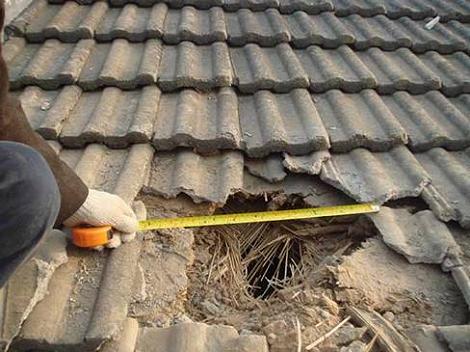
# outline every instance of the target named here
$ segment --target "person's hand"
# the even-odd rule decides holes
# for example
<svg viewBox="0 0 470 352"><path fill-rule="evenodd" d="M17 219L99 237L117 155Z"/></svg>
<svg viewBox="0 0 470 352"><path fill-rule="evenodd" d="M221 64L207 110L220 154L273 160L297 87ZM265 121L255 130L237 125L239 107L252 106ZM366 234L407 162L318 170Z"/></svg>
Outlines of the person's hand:
<svg viewBox="0 0 470 352"><path fill-rule="evenodd" d="M138 227L138 221L136 216L131 207L122 200L119 196L104 192L90 189L88 196L82 206L70 217L63 222L64 226L71 227L82 225L101 226L108 225L112 226L114 230L112 240L105 246L109 248L116 248L123 242L127 242L133 240ZM102 249L102 247L98 247L94 249Z"/></svg>

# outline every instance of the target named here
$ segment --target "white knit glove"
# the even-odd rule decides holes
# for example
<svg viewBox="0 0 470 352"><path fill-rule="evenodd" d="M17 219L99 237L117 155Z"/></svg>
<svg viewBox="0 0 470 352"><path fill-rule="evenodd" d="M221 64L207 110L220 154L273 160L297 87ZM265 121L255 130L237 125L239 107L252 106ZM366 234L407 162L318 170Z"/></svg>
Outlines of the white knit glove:
<svg viewBox="0 0 470 352"><path fill-rule="evenodd" d="M62 223L68 227L74 227L78 225L84 225L101 226L110 225L114 228L113 237L105 247L114 248L120 246L122 242L127 242L134 239L138 228L138 221L136 216L131 207L124 202L119 196L105 192L90 189L88 196L80 208L70 217ZM99 250L103 248L102 246L94 248Z"/></svg>

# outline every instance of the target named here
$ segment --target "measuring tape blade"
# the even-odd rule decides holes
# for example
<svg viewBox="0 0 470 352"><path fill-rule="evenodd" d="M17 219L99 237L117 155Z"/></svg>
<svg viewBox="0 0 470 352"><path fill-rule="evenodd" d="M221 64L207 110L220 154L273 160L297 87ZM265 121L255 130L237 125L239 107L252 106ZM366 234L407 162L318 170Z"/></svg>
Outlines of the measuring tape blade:
<svg viewBox="0 0 470 352"><path fill-rule="evenodd" d="M226 214L172 218L164 218L143 220L139 222L139 230L142 231L169 228L199 227L234 224L253 223L303 219L323 217L351 215L378 212L381 206L369 203L361 204L346 205L327 207L281 210L277 211L251 212L246 213Z"/></svg>

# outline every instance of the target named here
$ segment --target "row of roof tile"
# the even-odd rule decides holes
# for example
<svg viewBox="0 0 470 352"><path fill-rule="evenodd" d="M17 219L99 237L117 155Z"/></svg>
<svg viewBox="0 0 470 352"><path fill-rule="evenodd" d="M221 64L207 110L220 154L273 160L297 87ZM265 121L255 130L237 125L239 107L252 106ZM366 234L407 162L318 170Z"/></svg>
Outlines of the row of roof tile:
<svg viewBox="0 0 470 352"><path fill-rule="evenodd" d="M207 9L211 7L220 6L229 11L236 11L240 9L247 8L256 11L263 11L269 8L276 8L282 13L291 13L297 11L304 11L311 14L316 14L325 11L334 11L339 16L346 16L352 14L358 14L364 16L372 16L380 14L384 14L391 18L397 18L406 16L415 19L422 19L432 16L440 15L443 21L451 19L457 19L463 21L470 21L470 6L466 0L455 0L451 2L444 0L417 1L411 0L318 0L314 1L308 0L108 0L112 6L124 6L130 3L136 4L147 7L159 3L165 3L174 8L180 8L184 6L194 6L201 9ZM80 4L92 4L97 0L75 0ZM49 0L50 3L61 4L67 2L67 0Z"/></svg>
<svg viewBox="0 0 470 352"><path fill-rule="evenodd" d="M435 51L446 53L468 49L469 28L457 21L437 25L431 30L425 30L423 21L416 21L406 17L395 20L391 20L382 15L366 18L356 15L345 17L336 17L332 12L325 12L318 15L310 15L301 11L288 15L282 15L275 9L269 9L263 12L255 12L245 9L232 13L225 12L219 7L214 7L209 10L199 10L188 6L178 10L169 8L165 3L155 4L152 9L144 8L131 4L121 8L109 8L106 2L97 2L90 6L81 6L74 2L68 2L63 5L48 5L46 0L36 1L9 26L8 30L18 36L23 36L30 42L43 42L47 39L58 39L63 42L73 43L81 39L95 39L99 42L105 42L120 38L135 42L158 38L169 44L177 44L183 41L190 41L200 45L213 43L219 41L226 41L232 46L240 46L250 43L254 43L264 46L273 46L288 41L295 47L300 48L315 44L329 48L335 48L345 44L350 45L359 50L375 47L392 50L402 47L408 47L415 52Z"/></svg>
<svg viewBox="0 0 470 352"><path fill-rule="evenodd" d="M348 94L337 90L311 95L304 89L293 90L288 94L274 94L268 91L259 91L253 95L239 96L231 87L208 93L187 89L178 92L162 94L156 86L148 86L140 90L124 91L112 87L93 92L83 92L78 86L69 86L57 91L46 91L36 87L28 87L18 95L32 126L47 139L59 139L64 146L76 148L91 143L103 143L115 148L123 148L130 144L152 142L157 150L172 150L178 147L190 147L204 153L225 149L242 150L251 156L262 157L274 152L288 152L295 155L307 154L315 150L331 149L337 152L345 152L361 146L376 151L384 151L400 144L408 144L412 150L421 151L436 147L444 147L448 149L460 149L470 146L470 121L466 110L470 101L470 95L464 94L454 98L447 98L437 91L414 96L402 91L389 96L380 96L373 90L365 90L358 94Z"/></svg>
<svg viewBox="0 0 470 352"><path fill-rule="evenodd" d="M287 92L296 88L309 88L314 92L322 92L332 89L340 89L347 92L356 92L372 87L382 94L389 94L401 89L416 94L439 89L447 96L470 92L470 56L463 52L444 55L432 51L417 55L405 47L389 52L374 48L355 53L349 46L342 46L336 49L323 49L317 45L301 50L293 50L289 45L284 43L272 48L264 48L254 44L229 49L225 43L220 42L205 46L198 46L191 42L183 42L177 45L162 45L161 40L151 39L141 43L130 43L122 38L109 43L97 43L93 40L81 40L75 44L66 44L54 39L48 40L43 44L27 44L23 38L13 38L5 44L5 58L9 67L11 88L18 89L27 85L36 85L45 89L55 89L63 85L76 84L86 90L93 90L105 86L114 86L125 90L156 83L166 92L181 88L194 88L204 90L234 85L243 93L251 93L264 89L280 92Z"/></svg>
<svg viewBox="0 0 470 352"><path fill-rule="evenodd" d="M413 154L404 146L398 146L387 152L371 152L360 147L348 153L327 156L316 153L308 157L300 157L273 155L269 158L254 161L243 157L241 153L232 151L210 156L202 156L188 150L156 153L149 182L143 191L171 198L183 193L189 196L196 202L207 201L223 204L231 194L238 192L253 194L283 190L286 194L297 194L305 197L314 196L320 203L326 200L336 204L347 202L347 197L341 196L341 192L335 192L318 179L317 173L321 180L341 191L357 202L373 202L379 204L398 199L422 196L436 215L443 221L456 220L465 228L470 228L470 198L468 193L470 186L467 175L470 171L470 149L452 152L437 147L423 153ZM249 177L245 169L254 176ZM316 164L322 167L310 168ZM303 173L295 175L299 171Z"/></svg>

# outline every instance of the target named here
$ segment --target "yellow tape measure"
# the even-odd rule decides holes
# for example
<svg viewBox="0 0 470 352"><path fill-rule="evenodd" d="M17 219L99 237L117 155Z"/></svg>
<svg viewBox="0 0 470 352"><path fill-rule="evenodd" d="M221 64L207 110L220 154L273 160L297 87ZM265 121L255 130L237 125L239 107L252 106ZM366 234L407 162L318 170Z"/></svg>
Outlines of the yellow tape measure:
<svg viewBox="0 0 470 352"><path fill-rule="evenodd" d="M380 206L369 203L365 204L360 204L313 208L272 211L255 212L228 214L171 218L163 218L143 220L139 222L139 230L142 231L169 228L198 227L235 224L294 220L323 217L352 215L357 214L379 212Z"/></svg>

